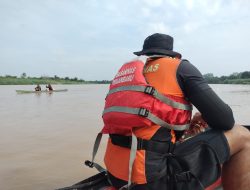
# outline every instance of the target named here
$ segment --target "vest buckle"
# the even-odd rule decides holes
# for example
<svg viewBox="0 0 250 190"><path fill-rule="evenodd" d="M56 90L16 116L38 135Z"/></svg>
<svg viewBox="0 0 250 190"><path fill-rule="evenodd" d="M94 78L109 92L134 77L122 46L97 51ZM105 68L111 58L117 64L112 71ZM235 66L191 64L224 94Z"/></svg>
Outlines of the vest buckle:
<svg viewBox="0 0 250 190"><path fill-rule="evenodd" d="M139 138L137 138L137 150L143 150L143 139Z"/></svg>
<svg viewBox="0 0 250 190"><path fill-rule="evenodd" d="M94 166L94 163L88 160L86 160L85 163L85 165L91 168L95 167Z"/></svg>
<svg viewBox="0 0 250 190"><path fill-rule="evenodd" d="M138 114L140 116L144 117L148 117L149 113L149 110L148 110L144 108L140 108Z"/></svg>
<svg viewBox="0 0 250 190"><path fill-rule="evenodd" d="M144 93L151 95L153 95L155 91L155 88L151 86L146 86L145 91L144 89Z"/></svg>

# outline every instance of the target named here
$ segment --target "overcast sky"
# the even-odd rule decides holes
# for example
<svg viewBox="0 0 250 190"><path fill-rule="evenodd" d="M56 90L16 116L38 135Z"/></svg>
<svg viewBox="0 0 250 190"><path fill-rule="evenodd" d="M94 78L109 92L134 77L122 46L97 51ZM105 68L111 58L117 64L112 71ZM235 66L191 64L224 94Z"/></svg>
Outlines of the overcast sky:
<svg viewBox="0 0 250 190"><path fill-rule="evenodd" d="M250 1L246 0L121 0L0 0L0 75L14 75L19 76L24 72L29 76L43 76L76 77L87 80L110 80L122 64L136 57L132 52L141 50L145 38L153 33L167 33L175 38L174 50L179 52L203 73L214 73L215 76L228 75L234 72L250 71L250 62L248 58L250 54Z"/></svg>

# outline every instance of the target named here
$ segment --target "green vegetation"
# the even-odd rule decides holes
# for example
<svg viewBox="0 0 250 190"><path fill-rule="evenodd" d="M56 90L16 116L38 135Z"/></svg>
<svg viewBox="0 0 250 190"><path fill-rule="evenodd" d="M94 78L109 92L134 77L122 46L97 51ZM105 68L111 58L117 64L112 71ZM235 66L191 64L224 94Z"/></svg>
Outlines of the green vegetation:
<svg viewBox="0 0 250 190"><path fill-rule="evenodd" d="M5 76L0 76L0 85L25 85L44 84L49 84L47 83L54 84L107 84L111 82L107 80L97 81L98 80L92 81L86 81L82 79L78 79L77 77L73 78L65 77L66 78L61 78L55 75L54 77L27 77L27 76L24 72L20 77L7 75Z"/></svg>
<svg viewBox="0 0 250 190"><path fill-rule="evenodd" d="M42 77L30 77L25 74L27 73L22 73L20 77L7 75L5 76L0 76L0 85L24 85L45 84L49 84L47 83L54 84L108 84L112 81L105 80L97 81L99 80L91 81L86 81L82 79L78 79L77 77L73 78L65 77L66 78L61 78L55 75L54 77L40 76ZM238 73L234 73L228 76L223 76L219 77L215 76L211 73L204 74L203 77L211 84L250 84L250 71L243 71L245 72Z"/></svg>
<svg viewBox="0 0 250 190"><path fill-rule="evenodd" d="M211 73L210 73L203 75L206 80L211 84L250 84L250 71L243 71L245 72L238 73L234 73L228 76L224 76L218 77L215 76Z"/></svg>

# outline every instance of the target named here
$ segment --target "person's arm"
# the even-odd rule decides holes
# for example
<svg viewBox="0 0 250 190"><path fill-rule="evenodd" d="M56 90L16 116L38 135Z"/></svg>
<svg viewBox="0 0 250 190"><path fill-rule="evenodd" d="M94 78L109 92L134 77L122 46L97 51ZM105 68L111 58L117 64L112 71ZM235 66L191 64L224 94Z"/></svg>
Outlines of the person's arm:
<svg viewBox="0 0 250 190"><path fill-rule="evenodd" d="M186 60L183 60L179 66L177 72L177 79L180 86L183 92L188 99L201 113L203 118L208 124L211 128L224 130L228 130L233 127L235 122L231 108L227 104L223 102L207 83L198 69Z"/></svg>

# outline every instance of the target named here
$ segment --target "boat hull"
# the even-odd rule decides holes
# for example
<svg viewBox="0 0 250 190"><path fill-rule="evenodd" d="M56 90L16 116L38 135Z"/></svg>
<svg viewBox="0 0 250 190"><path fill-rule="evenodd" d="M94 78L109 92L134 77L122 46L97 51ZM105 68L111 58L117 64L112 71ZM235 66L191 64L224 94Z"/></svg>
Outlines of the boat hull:
<svg viewBox="0 0 250 190"><path fill-rule="evenodd" d="M51 91L46 90L38 91L23 90L16 90L16 92L20 94L31 93L45 93L60 92L65 92L69 90L66 89L60 89Z"/></svg>

